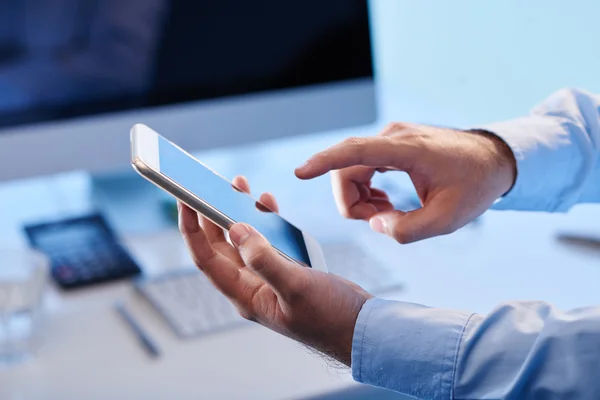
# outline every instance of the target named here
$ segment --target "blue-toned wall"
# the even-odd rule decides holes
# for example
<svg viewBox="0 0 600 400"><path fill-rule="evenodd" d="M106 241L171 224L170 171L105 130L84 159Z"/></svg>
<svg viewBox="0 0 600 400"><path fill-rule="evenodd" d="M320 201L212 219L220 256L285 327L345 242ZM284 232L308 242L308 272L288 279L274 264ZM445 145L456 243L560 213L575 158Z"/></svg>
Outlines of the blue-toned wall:
<svg viewBox="0 0 600 400"><path fill-rule="evenodd" d="M558 88L569 86L576 86L600 93L600 3L596 0L452 0L371 0L378 63L377 67L381 83L395 89L407 106L394 112L397 118L410 119L430 118L434 123L478 123L513 117L527 112L531 107ZM424 113L423 106L431 108L433 116Z"/></svg>

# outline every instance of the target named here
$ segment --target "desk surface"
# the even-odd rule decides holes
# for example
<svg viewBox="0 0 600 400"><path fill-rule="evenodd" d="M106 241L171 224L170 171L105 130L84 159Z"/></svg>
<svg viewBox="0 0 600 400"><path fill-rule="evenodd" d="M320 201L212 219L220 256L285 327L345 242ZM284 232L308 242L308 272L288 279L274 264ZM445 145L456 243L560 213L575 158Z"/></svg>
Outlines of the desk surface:
<svg viewBox="0 0 600 400"><path fill-rule="evenodd" d="M50 289L47 299L42 345L36 360L9 370L0 371L0 399L71 398L214 398L301 399L358 387L352 383L348 372L334 368L296 343L258 326L249 326L185 342L179 341L148 305L138 298L126 282L66 294ZM478 225L471 225L452 235L404 246L371 232L365 224L344 220L337 215L326 176L308 183L291 179L293 168L314 151L338 140L341 136L373 133L372 128L263 144L242 149L205 153L202 159L228 177L244 172L257 191L270 190L278 196L284 215L322 240L347 237L362 241L376 257L397 267L398 277L406 283L406 290L391 297L436 306L485 312L503 300L544 299L566 308L600 303L597 283L600 279L599 254L593 250L585 251L564 246L555 241L555 234L564 231L599 233L600 206L580 206L565 215L500 212L487 212ZM85 175L73 175L0 185L0 245L17 245L24 242L19 230L22 222L83 212L91 208ZM189 266L190 262L177 231L173 228L151 232L124 231L124 241L149 274ZM115 300L123 300L164 351L159 360L150 360L112 309ZM406 178L398 175L399 184L407 184ZM304 198L301 206L295 201L300 194ZM363 398L376 398L372 392Z"/></svg>

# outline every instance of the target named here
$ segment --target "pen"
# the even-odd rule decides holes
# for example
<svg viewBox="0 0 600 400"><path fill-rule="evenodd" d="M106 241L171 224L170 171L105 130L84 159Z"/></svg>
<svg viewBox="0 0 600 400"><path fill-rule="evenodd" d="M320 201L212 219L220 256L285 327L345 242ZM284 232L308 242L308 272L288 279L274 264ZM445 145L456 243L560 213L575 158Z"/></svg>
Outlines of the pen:
<svg viewBox="0 0 600 400"><path fill-rule="evenodd" d="M133 317L121 303L115 303L115 309L131 329L136 336L139 342L146 351L151 357L156 358L160 355L158 348L149 336L141 327Z"/></svg>
<svg viewBox="0 0 600 400"><path fill-rule="evenodd" d="M565 233L560 233L557 237L558 240L566 244L570 244L581 248L585 248L591 250L600 251L600 237L595 237L586 235L582 235Z"/></svg>

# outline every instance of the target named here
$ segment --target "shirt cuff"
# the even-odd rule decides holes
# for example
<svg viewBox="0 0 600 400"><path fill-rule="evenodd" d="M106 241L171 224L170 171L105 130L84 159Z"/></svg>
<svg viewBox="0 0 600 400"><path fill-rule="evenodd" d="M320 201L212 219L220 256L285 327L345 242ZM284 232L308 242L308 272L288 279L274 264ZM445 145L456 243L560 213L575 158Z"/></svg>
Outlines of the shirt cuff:
<svg viewBox="0 0 600 400"><path fill-rule="evenodd" d="M493 124L477 128L493 133L506 142L513 152L517 165L517 177L514 185L507 195L497 200L491 208L499 210L512 210L562 212L566 211L577 201L576 190L578 183L576 176L581 167L580 163L581 157L577 143L571 143L570 131L574 129L569 121L564 119L535 116L522 118Z"/></svg>
<svg viewBox="0 0 600 400"><path fill-rule="evenodd" d="M431 308L411 303L390 301L374 298L367 301L359 314L354 332L352 348L352 376L358 382L389 389L414 397L432 399L451 399L453 393L454 375L460 342L466 325L472 314L458 311Z"/></svg>

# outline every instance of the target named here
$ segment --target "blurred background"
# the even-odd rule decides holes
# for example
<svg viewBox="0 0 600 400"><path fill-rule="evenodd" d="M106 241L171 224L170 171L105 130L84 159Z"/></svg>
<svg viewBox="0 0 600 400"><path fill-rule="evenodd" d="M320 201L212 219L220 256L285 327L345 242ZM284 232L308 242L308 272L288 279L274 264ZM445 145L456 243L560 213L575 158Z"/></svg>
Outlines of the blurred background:
<svg viewBox="0 0 600 400"><path fill-rule="evenodd" d="M343 220L336 211L327 177L300 183L291 172L312 154L348 136L374 135L389 121L408 121L461 128L521 116L557 89L573 86L600 93L597 15L600 7L596 1L509 1L307 0L293 2L224 0L0 0L0 399L156 398L267 399L396 399L402 396L353 383L348 371L333 366L292 341L244 321L193 267L177 231L173 200L135 174L129 164L129 128L143 122L192 153L227 178L244 173L257 193L271 190L278 198L283 216L316 237L323 246L330 270L383 297L484 313L503 299L545 299L565 308L598 303L599 208L592 205L579 206L566 215L491 212L454 234L403 247L370 231L363 223ZM400 172L378 175L376 184L387 191L399 209L420 207L409 180ZM581 240L557 241L565 233Z"/></svg>
<svg viewBox="0 0 600 400"><path fill-rule="evenodd" d="M592 1L580 0L567 4L558 0L521 2L514 0L499 2L478 2L474 0L462 0L443 4L430 0L418 2L384 0L373 2L378 61L377 68L379 81L403 94L400 98L408 99L414 96L418 103L433 104L445 110L441 123L456 117L470 125L520 116L558 88L578 87L597 93L600 88L596 73L600 57L592 50L594 38L599 31L593 19L599 5ZM410 111L415 113L417 119L436 119L440 117Z"/></svg>

